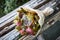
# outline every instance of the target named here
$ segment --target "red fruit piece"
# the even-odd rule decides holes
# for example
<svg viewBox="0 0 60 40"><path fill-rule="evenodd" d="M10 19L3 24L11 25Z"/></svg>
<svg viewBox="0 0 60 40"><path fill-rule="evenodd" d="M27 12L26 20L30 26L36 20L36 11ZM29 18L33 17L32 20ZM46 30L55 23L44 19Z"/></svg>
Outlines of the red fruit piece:
<svg viewBox="0 0 60 40"><path fill-rule="evenodd" d="M16 24L17 26L21 26L22 23L21 22L17 22Z"/></svg>
<svg viewBox="0 0 60 40"><path fill-rule="evenodd" d="M29 34L33 34L33 31L29 26L26 30L27 33Z"/></svg>
<svg viewBox="0 0 60 40"><path fill-rule="evenodd" d="M20 34L23 35L25 34L24 30L20 30Z"/></svg>

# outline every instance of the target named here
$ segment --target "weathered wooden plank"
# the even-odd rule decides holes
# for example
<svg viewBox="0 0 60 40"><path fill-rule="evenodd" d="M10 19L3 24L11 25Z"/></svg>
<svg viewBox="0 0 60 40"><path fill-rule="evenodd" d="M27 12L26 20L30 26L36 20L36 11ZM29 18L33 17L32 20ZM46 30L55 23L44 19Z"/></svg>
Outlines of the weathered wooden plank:
<svg viewBox="0 0 60 40"><path fill-rule="evenodd" d="M15 24L10 25L9 27L5 27L1 32L0 30L0 37L4 35L9 32L15 28Z"/></svg>
<svg viewBox="0 0 60 40"><path fill-rule="evenodd" d="M13 30L7 34L1 37L0 39L5 40L3 39L8 39L9 37L14 36L15 33L17 33L19 32L15 29Z"/></svg>

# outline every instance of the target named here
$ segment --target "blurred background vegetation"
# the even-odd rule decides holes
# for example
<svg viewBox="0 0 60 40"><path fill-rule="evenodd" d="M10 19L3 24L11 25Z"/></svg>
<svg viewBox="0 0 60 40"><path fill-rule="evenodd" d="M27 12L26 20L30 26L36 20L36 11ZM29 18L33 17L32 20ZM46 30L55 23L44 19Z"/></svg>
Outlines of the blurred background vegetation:
<svg viewBox="0 0 60 40"><path fill-rule="evenodd" d="M20 6L29 1L30 0L0 0L0 18L5 15L7 14L16 8Z"/></svg>

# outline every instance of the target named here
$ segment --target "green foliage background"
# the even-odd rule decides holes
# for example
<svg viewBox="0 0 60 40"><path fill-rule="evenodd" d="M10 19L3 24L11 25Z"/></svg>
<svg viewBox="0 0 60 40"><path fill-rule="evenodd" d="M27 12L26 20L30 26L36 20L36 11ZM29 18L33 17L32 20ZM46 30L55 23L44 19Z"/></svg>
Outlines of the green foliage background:
<svg viewBox="0 0 60 40"><path fill-rule="evenodd" d="M20 6L29 1L30 0L0 0L0 17L1 17L7 14L19 6Z"/></svg>

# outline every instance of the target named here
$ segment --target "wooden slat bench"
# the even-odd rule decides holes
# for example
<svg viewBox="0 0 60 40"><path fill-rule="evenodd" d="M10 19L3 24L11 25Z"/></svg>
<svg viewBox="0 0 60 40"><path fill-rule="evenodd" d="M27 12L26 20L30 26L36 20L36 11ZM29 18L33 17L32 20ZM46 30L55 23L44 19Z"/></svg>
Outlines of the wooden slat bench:
<svg viewBox="0 0 60 40"><path fill-rule="evenodd" d="M4 22L1 21L3 23L0 23L2 25L0 26L0 30L2 30L3 29L4 30L5 27L13 25L13 22L12 22L14 20L14 17L16 15L16 12L20 7L17 9L13 11L9 14L13 16L9 17L9 19L8 20L6 19L4 20ZM4 36L2 37L0 39L8 39L8 37L11 37L10 34L12 34L12 35L14 34L17 35L15 34L15 31L16 31L16 33L19 35L19 33L14 29L15 31L12 32L11 33L10 32ZM35 7L38 7L39 8L38 6L41 5L41 6L44 5L44 2L45 4L48 3L49 1L42 1L42 3L39 3L40 4L34 7L31 8L35 8ZM4 19L4 17L1 18L1 20ZM7 17L6 15L5 18ZM13 15L12 13L14 13ZM7 38L4 38L7 37ZM27 4L26 4L28 6ZM10 16L8 15L8 16ZM8 35L6 36L6 35ZM29 4L30 5L30 4ZM24 5L23 5L24 6ZM6 20L6 21L5 21ZM15 25L14 25L15 26ZM15 36L16 37L16 36ZM12 40L12 39L11 40Z"/></svg>
<svg viewBox="0 0 60 40"><path fill-rule="evenodd" d="M7 26L9 26L9 25L13 24L12 21L14 20L14 16L16 15L17 12L15 12L21 8L21 6L16 9L5 16L1 18L0 18L0 30L1 30ZM32 4L34 7L31 8L35 8L35 7L39 6L39 7L47 3L48 1L44 0L39 3L37 3L38 1L34 1L35 2L37 3L36 5L33 5L34 3L32 3ZM23 6L29 6L29 7L32 6L29 3L33 2L33 1L31 1L27 3L25 5L22 5L22 8ZM40 4L38 5L38 4ZM39 6L39 5L41 5ZM3 19L5 19L3 20ZM1 21L2 20L2 21Z"/></svg>

